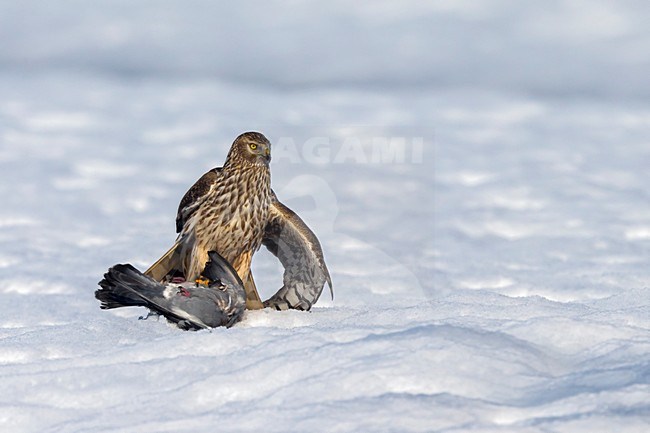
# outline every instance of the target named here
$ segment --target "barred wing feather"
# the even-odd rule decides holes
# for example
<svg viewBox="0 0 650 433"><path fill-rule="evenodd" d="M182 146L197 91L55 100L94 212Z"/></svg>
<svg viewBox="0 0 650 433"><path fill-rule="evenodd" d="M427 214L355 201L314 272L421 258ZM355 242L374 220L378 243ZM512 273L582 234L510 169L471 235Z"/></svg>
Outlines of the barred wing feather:
<svg viewBox="0 0 650 433"><path fill-rule="evenodd" d="M270 208L270 217L265 232L263 243L280 261L284 268L283 285L276 294L264 302L265 306L280 310L295 309L308 311L319 298L327 281L333 298L332 282L324 258L320 243L314 234L298 215L275 198Z"/></svg>

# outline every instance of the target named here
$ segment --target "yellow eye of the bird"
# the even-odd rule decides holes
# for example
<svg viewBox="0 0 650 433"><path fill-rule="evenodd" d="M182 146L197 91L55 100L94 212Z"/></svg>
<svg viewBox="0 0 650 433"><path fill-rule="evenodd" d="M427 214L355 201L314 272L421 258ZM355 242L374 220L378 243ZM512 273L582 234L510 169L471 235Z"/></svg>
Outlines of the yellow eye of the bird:
<svg viewBox="0 0 650 433"><path fill-rule="evenodd" d="M257 149L257 144L253 143L252 143L250 144L249 145L250 149L254 150Z"/></svg>

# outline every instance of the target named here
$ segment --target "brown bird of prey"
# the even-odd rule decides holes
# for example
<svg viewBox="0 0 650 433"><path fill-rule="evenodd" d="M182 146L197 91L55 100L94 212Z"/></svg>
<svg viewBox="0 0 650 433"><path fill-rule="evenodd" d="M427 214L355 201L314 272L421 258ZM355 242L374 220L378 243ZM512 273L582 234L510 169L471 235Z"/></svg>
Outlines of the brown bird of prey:
<svg viewBox="0 0 650 433"><path fill-rule="evenodd" d="M180 202L176 219L177 240L170 250L148 269L145 274L160 282L181 276L187 281L199 280L210 251L216 251L231 264L243 282L246 293L246 305L248 309L271 308L309 310L319 297L326 281L332 293L332 286L319 241L314 234L298 216L279 201L270 186L271 143L259 132L246 132L237 137L231 147L223 167L217 167L207 172L189 189ZM283 285L277 293L262 304L250 270L252 256L263 243L280 261L284 268Z"/></svg>

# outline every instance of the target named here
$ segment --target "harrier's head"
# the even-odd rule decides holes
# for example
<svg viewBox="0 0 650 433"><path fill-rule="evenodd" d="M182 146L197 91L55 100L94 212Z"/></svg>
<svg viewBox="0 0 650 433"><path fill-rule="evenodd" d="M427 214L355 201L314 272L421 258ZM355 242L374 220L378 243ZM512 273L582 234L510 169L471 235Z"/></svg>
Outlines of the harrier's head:
<svg viewBox="0 0 650 433"><path fill-rule="evenodd" d="M248 163L256 165L263 165L268 166L271 159L271 144L267 138L262 134L257 132L245 132L236 138L232 145L227 160L236 160L242 163Z"/></svg>

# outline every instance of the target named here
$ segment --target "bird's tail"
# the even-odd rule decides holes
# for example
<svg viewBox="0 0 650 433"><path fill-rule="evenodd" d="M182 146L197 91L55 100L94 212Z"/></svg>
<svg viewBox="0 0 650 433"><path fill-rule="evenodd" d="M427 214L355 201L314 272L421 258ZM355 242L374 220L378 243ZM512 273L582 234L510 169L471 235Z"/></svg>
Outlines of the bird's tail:
<svg viewBox="0 0 650 433"><path fill-rule="evenodd" d="M155 280L155 281L162 282L168 274L175 270L182 270L182 265L180 255L181 251L180 244L180 239L159 259L144 272L144 275L148 276Z"/></svg>
<svg viewBox="0 0 650 433"><path fill-rule="evenodd" d="M104 276L103 280L98 283L102 287L95 292L95 296L101 303L101 309L109 309L128 306L151 306L152 303L151 298L162 293L164 287L149 277L144 275L130 264L119 264L110 268Z"/></svg>

